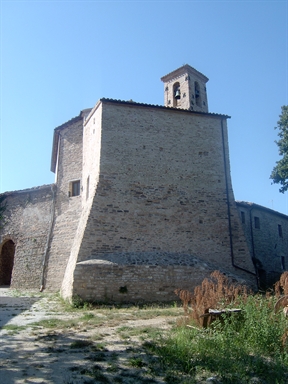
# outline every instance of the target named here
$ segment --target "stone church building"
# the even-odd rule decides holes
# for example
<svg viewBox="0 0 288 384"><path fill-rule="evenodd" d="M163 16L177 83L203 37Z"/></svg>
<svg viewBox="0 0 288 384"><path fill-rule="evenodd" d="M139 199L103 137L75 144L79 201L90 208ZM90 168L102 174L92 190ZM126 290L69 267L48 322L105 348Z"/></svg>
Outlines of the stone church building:
<svg viewBox="0 0 288 384"><path fill-rule="evenodd" d="M190 66L185 65L161 78L164 83L164 106L108 99L100 99L93 108L81 111L79 115L54 129L51 165L51 171L55 173L55 184L1 194L6 209L0 232L0 285L10 285L14 288L58 290L68 300L77 295L86 301L113 302L169 301L177 299L174 290L178 288L191 290L213 271L217 269L253 287L269 285L277 279L288 263L287 252L288 216L248 202L235 202L231 180L226 115L209 113L206 86L208 78Z"/></svg>

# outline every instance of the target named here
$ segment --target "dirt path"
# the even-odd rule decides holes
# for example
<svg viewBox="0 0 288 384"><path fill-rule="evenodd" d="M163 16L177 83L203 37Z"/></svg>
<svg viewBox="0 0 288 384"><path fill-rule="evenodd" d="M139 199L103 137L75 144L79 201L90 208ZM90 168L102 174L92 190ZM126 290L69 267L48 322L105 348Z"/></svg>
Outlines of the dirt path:
<svg viewBox="0 0 288 384"><path fill-rule="evenodd" d="M0 384L29 383L61 383L65 384L94 383L165 383L157 358L145 348L153 332L160 334L171 327L182 311L177 308L150 310L141 310L137 307L129 308L104 308L68 311L64 307L59 298L38 293L32 296L24 292L20 293L4 288L0 288Z"/></svg>

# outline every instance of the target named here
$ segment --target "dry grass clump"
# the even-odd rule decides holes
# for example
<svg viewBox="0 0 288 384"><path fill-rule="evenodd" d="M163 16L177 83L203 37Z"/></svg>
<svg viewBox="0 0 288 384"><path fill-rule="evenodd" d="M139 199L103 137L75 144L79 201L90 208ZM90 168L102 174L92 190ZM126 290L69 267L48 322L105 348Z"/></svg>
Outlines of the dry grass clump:
<svg viewBox="0 0 288 384"><path fill-rule="evenodd" d="M280 297L283 293L285 296L288 295L288 271L285 271L280 277L279 281L275 283L274 288L276 297Z"/></svg>
<svg viewBox="0 0 288 384"><path fill-rule="evenodd" d="M274 312L276 313L282 310L284 315L287 319L288 315L288 271L285 271L280 277L279 281L275 283L274 287L275 295L278 299L274 307ZM287 327L285 331L283 334L282 338L282 342L283 346L287 345L288 343L288 330Z"/></svg>
<svg viewBox="0 0 288 384"><path fill-rule="evenodd" d="M209 311L209 309L224 309L232 303L236 305L240 300L245 301L249 293L247 287L243 285L236 285L228 279L229 278L218 271L211 272L210 278L205 278L200 285L195 287L193 294L186 290L179 289L174 292L178 295L182 302L185 313L199 325L202 325L201 316Z"/></svg>

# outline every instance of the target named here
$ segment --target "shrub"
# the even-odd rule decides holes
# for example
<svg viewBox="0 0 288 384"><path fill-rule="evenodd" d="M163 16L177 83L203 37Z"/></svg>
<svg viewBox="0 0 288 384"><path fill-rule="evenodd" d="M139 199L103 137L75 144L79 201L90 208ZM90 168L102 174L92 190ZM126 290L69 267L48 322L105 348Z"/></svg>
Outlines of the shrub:
<svg viewBox="0 0 288 384"><path fill-rule="evenodd" d="M209 308L217 309L221 309L225 308L231 304L236 305L246 300L249 292L246 286L242 285L236 285L225 276L218 271L214 271L209 278L205 278L201 284L201 285L195 287L193 294L186 290L177 290L174 292L178 295L182 302L185 313L199 325L203 325L202 316L208 312ZM191 309L189 312L189 306Z"/></svg>
<svg viewBox="0 0 288 384"><path fill-rule="evenodd" d="M274 286L275 292L276 297L278 297L283 293L284 295L288 295L288 271L286 271L280 276L280 280L277 282L276 282Z"/></svg>

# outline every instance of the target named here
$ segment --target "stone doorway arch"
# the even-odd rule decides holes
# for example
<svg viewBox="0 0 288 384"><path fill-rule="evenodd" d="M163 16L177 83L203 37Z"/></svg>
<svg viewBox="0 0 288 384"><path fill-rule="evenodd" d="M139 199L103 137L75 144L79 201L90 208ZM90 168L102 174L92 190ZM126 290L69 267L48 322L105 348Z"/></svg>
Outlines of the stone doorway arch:
<svg viewBox="0 0 288 384"><path fill-rule="evenodd" d="M15 244L12 240L9 240L5 241L0 249L0 286L3 285L10 286L11 282L12 274L14 263L15 248Z"/></svg>

